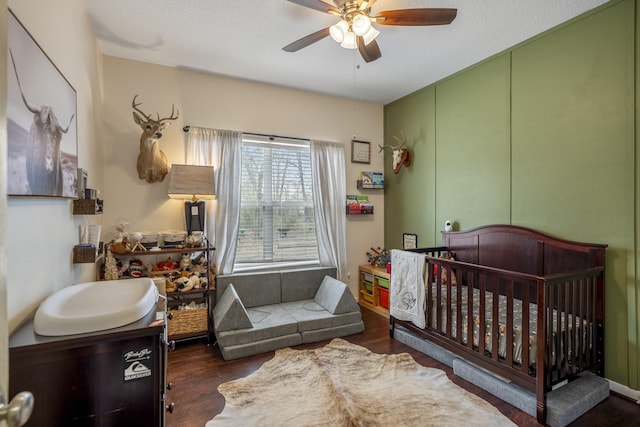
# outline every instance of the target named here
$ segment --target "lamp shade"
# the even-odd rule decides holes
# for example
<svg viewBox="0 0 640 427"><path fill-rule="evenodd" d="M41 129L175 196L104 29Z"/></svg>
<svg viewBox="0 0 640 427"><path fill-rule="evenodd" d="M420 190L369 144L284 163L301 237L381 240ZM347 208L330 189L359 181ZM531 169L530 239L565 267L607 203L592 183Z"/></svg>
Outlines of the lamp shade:
<svg viewBox="0 0 640 427"><path fill-rule="evenodd" d="M342 20L336 24L335 24L330 27L330 35L335 42L342 43L345 37L345 36L349 29L349 25L346 21Z"/></svg>
<svg viewBox="0 0 640 427"><path fill-rule="evenodd" d="M371 18L364 14L360 13L353 18L352 25L353 32L358 36L362 36L366 34L372 26L371 23Z"/></svg>
<svg viewBox="0 0 640 427"><path fill-rule="evenodd" d="M200 199L211 199L215 197L214 178L214 168L211 166L202 166L173 164L170 173L168 195L172 198L191 199L194 201Z"/></svg>
<svg viewBox="0 0 640 427"><path fill-rule="evenodd" d="M355 34L351 31L350 31L345 34L345 36L343 41L341 44L342 47L348 49L356 49L357 47L357 39Z"/></svg>

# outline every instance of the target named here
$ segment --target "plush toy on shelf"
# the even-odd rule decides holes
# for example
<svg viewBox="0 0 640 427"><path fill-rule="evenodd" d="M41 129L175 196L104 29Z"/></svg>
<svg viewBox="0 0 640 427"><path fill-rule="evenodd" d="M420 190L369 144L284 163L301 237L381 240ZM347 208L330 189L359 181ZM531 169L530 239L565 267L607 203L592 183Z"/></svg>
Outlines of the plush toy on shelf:
<svg viewBox="0 0 640 427"><path fill-rule="evenodd" d="M125 236L120 239L114 242L110 245L110 251L115 254L125 254L131 252L131 250L128 245L129 241L128 237L126 236Z"/></svg>

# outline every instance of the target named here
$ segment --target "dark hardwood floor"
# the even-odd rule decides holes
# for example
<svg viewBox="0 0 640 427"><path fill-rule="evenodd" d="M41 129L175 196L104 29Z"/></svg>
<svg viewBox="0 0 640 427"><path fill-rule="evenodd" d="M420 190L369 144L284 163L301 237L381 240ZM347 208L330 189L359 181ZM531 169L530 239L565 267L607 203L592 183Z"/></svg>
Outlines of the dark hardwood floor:
<svg viewBox="0 0 640 427"><path fill-rule="evenodd" d="M175 402L175 410L166 416L166 427L185 427L202 426L222 410L225 404L224 399L217 391L218 384L246 376L258 369L263 363L273 357L273 352L231 361L223 361L217 346L208 346L204 341L178 343L175 350L169 354L167 379L173 384L168 393L168 402ZM419 364L444 370L453 382L484 399L496 407L506 416L519 426L539 426L534 418L495 397L487 392L455 376L449 367L399 342L389 338L387 319L364 308L362 314L365 325L365 332L343 338L349 341L367 348L374 352L388 354L409 352ZM619 426L640 427L640 405L618 396L613 395L571 424L572 427L583 426L592 427ZM294 347L301 349L315 348L325 345L328 341Z"/></svg>

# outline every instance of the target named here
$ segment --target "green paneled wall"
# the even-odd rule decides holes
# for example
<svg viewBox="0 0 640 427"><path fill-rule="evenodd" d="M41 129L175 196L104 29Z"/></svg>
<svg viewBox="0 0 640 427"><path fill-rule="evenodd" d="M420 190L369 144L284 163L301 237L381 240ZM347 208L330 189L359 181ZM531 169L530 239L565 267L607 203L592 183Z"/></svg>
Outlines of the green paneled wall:
<svg viewBox="0 0 640 427"><path fill-rule="evenodd" d="M627 311L621 301L626 300L627 264L626 253L633 250L633 226L634 174L633 103L634 23L633 2L625 2L582 20L515 50L513 54L512 100L513 200L512 210L514 223L525 225L571 239L607 243L607 288L605 301L607 349L607 376L615 381L626 382L627 358L637 351L627 348Z"/></svg>
<svg viewBox="0 0 640 427"><path fill-rule="evenodd" d="M440 244L439 233L446 219L455 220L461 230L492 223L509 223L526 226L563 238L607 244L606 335L606 377L635 389L640 388L639 315L640 295L636 267L640 258L635 243L640 236L637 181L638 149L636 123L640 123L640 108L636 105L638 76L636 0L612 2L573 21L385 107L385 140L404 131L409 141L416 141L414 165L394 176L388 162L385 168L385 238L387 247L401 247L402 232L418 232L420 245Z"/></svg>
<svg viewBox="0 0 640 427"><path fill-rule="evenodd" d="M387 153L385 160L385 243L388 247L402 248L402 233L418 234L418 246L432 246L436 242L433 232L433 225L435 218L435 170L435 116L434 112L435 100L435 92L433 88L428 88L405 99L404 103L388 107L385 112L385 144L397 143L393 136L400 137L404 133L407 140L407 146L413 154L412 167L402 168L398 174L393 174L391 154ZM391 224L391 228L386 227Z"/></svg>
<svg viewBox="0 0 640 427"><path fill-rule="evenodd" d="M510 164L509 129L509 54L504 55L474 68L473 72L465 73L436 86L436 228L438 235L446 220L454 221L454 229L461 228L467 229L481 225L495 223L509 223Z"/></svg>

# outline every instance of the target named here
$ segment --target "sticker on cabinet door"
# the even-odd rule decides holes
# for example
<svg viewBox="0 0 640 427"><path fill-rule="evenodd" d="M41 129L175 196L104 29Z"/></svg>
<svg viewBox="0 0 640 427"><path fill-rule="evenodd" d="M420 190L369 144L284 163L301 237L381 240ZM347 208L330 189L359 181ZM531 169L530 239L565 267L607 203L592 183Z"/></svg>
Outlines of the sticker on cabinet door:
<svg viewBox="0 0 640 427"><path fill-rule="evenodd" d="M153 352L149 347L136 350L128 351L123 354L123 378L124 382L132 381L151 376L152 374L152 356Z"/></svg>

